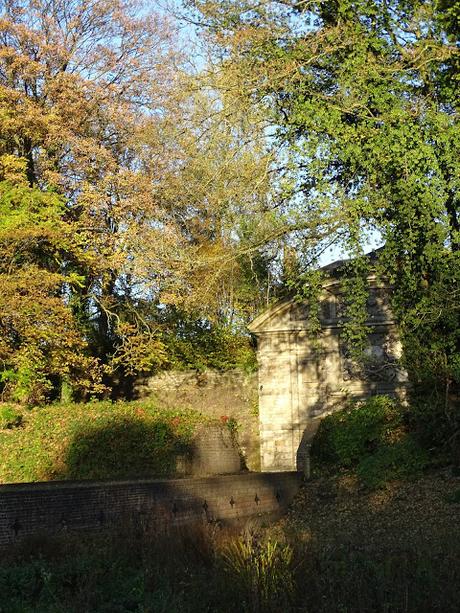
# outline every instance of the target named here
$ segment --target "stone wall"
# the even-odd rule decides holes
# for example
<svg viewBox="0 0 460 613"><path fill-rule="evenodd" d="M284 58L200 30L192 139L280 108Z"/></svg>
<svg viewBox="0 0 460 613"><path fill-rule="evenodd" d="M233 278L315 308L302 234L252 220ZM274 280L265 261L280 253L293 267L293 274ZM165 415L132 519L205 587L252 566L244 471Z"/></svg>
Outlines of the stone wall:
<svg viewBox="0 0 460 613"><path fill-rule="evenodd" d="M401 349L394 320L389 307L388 288L379 286L375 278L369 278L368 319L365 323L368 331L368 344L364 365L358 365L352 360L343 335L343 328L346 321L345 300L339 280L331 280L325 284L319 298L321 331L313 342L309 329L309 303L290 300L278 303L257 318L249 327L258 339L261 470L301 470L308 453L308 447L322 417L339 408L350 398L361 399L377 394L382 394L403 397L407 387L407 374L397 365Z"/></svg>
<svg viewBox="0 0 460 613"><path fill-rule="evenodd" d="M158 530L198 521L224 521L242 522L247 519L265 515L276 516L283 512L298 490L301 480L299 473L247 473L198 479L126 481L100 482L64 482L4 485L0 487L0 546L5 546L25 537L40 534L58 535L68 530L100 530L128 525L146 529L153 527Z"/></svg>
<svg viewBox="0 0 460 613"><path fill-rule="evenodd" d="M210 371L199 372L195 371L167 371L155 376L139 381L136 390L136 395L141 398L150 397L155 397L162 406L171 407L188 407L198 410L204 414L212 417L236 420L238 427L236 434L243 461L249 470L260 470L257 373L248 374L238 369L226 372Z"/></svg>
<svg viewBox="0 0 460 613"><path fill-rule="evenodd" d="M224 425L206 425L201 427L194 437L190 469L189 473L198 476L239 473L242 468L242 463L238 448L231 431Z"/></svg>

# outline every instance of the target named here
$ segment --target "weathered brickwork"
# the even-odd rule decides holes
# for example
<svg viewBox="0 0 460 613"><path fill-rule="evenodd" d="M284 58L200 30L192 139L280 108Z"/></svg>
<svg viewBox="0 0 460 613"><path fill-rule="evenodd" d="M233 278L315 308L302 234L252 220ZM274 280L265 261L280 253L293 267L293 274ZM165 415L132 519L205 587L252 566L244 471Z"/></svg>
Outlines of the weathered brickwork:
<svg viewBox="0 0 460 613"><path fill-rule="evenodd" d="M115 482L66 482L0 485L0 546L8 545L24 537L39 534L59 534L68 530L100 530L129 523L160 530L173 526L201 521L239 521L265 514L278 515L284 511L299 488L301 477L298 473L250 473L195 479L125 481Z"/></svg>

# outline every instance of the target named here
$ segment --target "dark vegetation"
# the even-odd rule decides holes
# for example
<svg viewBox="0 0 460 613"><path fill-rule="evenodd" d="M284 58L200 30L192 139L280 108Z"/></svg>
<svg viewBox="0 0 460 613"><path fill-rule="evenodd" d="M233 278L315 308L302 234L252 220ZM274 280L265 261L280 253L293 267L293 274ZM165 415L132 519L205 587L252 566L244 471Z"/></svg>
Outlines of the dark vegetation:
<svg viewBox="0 0 460 613"><path fill-rule="evenodd" d="M431 447L427 447L423 423L420 433L414 425L410 407L386 396L376 396L360 402L350 402L347 407L328 416L322 421L313 442L312 451L314 467L317 474L335 474L348 471L356 473L364 486L371 488L382 486L388 481L418 477L426 468L452 463L451 451L445 441L437 447L432 447L433 437L430 441ZM431 427L437 427L435 421Z"/></svg>
<svg viewBox="0 0 460 613"><path fill-rule="evenodd" d="M397 613L455 613L458 609L458 593L460 582L460 541L453 533L431 533L429 541L405 539L405 535L397 535L398 547L387 548L385 542L366 548L368 532L349 538L329 533L329 538L323 542L309 538L306 531L289 522L274 529L248 528L241 533L213 525L201 526L164 534L140 532L129 525L122 526L123 533L100 534L89 537L68 535L58 538L25 542L3 556L0 568L1 610L10 613L104 612L183 613L227 613L330 612L362 613L391 611ZM327 518L323 517L325 533L328 527Z"/></svg>
<svg viewBox="0 0 460 613"><path fill-rule="evenodd" d="M161 532L127 521L112 531L28 539L5 551L0 566L1 610L11 613L74 611L108 612L247 613L303 612L395 613L457 612L460 587L460 533L457 520L460 501L460 478L453 476L445 446L430 454L407 419L409 409L386 397L375 397L335 413L323 421L313 448L314 477L301 491L285 520L267 527L261 519L250 521L245 529L208 524ZM169 474L176 454L185 451L195 426L204 419L196 412L162 410L147 403L106 403L66 406L65 417L59 418L60 405L27 411L7 407L4 411L3 443L9 440L8 461L1 464L4 475L16 470L16 481L49 470L50 478L77 478Z"/></svg>

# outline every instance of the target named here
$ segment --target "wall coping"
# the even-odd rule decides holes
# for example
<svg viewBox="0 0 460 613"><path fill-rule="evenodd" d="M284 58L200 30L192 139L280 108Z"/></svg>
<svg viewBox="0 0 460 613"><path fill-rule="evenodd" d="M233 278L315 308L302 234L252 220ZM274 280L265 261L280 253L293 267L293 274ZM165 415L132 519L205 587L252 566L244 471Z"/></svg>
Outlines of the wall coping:
<svg viewBox="0 0 460 613"><path fill-rule="evenodd" d="M301 476L301 473L297 471L264 471L262 472L244 472L203 477L192 477L175 479L161 478L124 479L120 480L72 480L37 482L25 482L0 484L0 497L2 493L28 491L38 491L58 489L89 489L95 487L111 487L156 484L162 484L162 483L181 486L183 487L189 484L211 484L213 481L218 482L226 481L230 482L236 479L241 480L257 480L266 477L272 478L278 476L296 475Z"/></svg>

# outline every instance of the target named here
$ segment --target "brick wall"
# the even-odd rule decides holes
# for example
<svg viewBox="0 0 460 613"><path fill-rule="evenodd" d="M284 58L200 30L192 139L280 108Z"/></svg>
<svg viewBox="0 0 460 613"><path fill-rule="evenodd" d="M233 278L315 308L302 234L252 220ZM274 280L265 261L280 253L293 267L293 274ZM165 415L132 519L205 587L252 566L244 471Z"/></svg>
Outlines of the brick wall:
<svg viewBox="0 0 460 613"><path fill-rule="evenodd" d="M147 527L155 526L159 529L199 521L239 521L265 514L278 515L284 511L298 490L301 478L299 473L249 473L194 479L97 482L65 482L0 485L0 546L8 545L26 536L43 533L54 535L70 530L98 530L118 526L124 522Z"/></svg>

